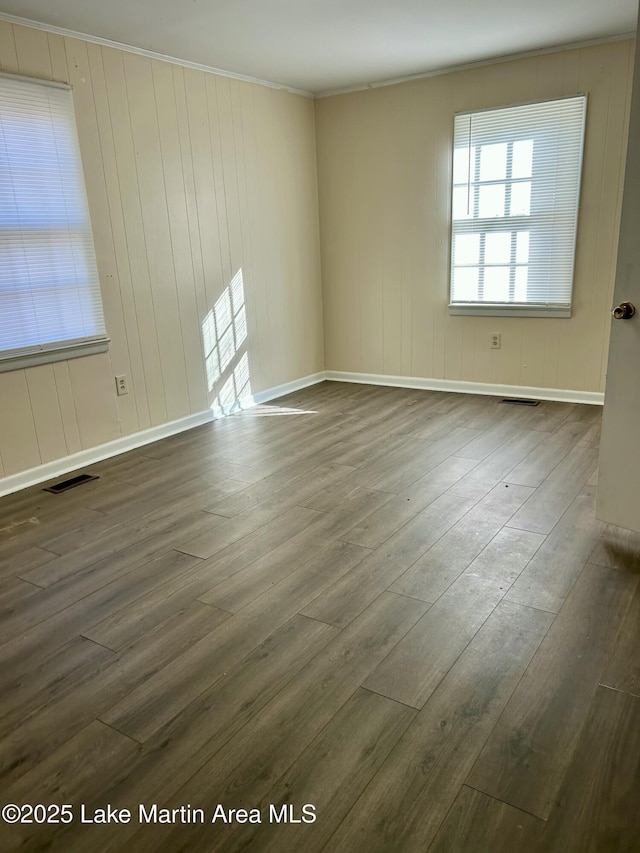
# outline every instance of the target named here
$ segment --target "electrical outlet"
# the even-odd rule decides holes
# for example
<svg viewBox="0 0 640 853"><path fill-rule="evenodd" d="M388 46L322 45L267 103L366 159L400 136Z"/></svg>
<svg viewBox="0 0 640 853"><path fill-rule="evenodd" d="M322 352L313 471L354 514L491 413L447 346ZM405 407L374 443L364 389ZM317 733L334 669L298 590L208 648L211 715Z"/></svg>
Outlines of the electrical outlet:
<svg viewBox="0 0 640 853"><path fill-rule="evenodd" d="M501 333L495 333L491 335L491 339L490 348L493 349L501 349Z"/></svg>
<svg viewBox="0 0 640 853"><path fill-rule="evenodd" d="M115 377L116 386L117 390L117 395L120 396L128 394L128 386L127 379L126 375L120 375Z"/></svg>

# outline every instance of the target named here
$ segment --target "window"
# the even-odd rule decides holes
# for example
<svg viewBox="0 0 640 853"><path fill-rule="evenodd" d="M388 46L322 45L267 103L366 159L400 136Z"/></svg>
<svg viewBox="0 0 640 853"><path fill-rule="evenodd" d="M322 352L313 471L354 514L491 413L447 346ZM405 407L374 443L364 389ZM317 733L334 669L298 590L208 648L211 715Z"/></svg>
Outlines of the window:
<svg viewBox="0 0 640 853"><path fill-rule="evenodd" d="M0 371L106 350L108 344L104 324L99 284L76 131L71 92L67 86L0 75Z"/></svg>
<svg viewBox="0 0 640 853"><path fill-rule="evenodd" d="M583 95L554 101L455 115L454 134L450 312L454 314L509 314L519 316L570 316L586 103Z"/></svg>

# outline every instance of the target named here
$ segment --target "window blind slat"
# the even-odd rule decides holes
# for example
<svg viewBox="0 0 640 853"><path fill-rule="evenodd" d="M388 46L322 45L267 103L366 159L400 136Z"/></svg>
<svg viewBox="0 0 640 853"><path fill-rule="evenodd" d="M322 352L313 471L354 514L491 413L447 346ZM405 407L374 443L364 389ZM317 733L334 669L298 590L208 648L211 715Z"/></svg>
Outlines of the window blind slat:
<svg viewBox="0 0 640 853"><path fill-rule="evenodd" d="M107 340L106 336L98 275L76 130L71 91L35 81L0 76L0 361L35 352Z"/></svg>
<svg viewBox="0 0 640 853"><path fill-rule="evenodd" d="M583 95L549 102L523 105L455 115L452 195L451 306L542 307L570 307L571 301L586 103Z"/></svg>

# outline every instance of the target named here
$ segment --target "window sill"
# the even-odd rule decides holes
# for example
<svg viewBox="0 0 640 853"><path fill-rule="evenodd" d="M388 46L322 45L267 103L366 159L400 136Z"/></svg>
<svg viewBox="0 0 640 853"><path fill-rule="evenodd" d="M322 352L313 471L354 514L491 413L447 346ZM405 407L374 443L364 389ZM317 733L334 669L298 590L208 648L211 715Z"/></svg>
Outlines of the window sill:
<svg viewBox="0 0 640 853"><path fill-rule="evenodd" d="M496 304L457 303L448 305L450 315L479 316L505 316L539 318L571 318L571 306L566 305L555 307L542 305L520 306L515 306Z"/></svg>
<svg viewBox="0 0 640 853"><path fill-rule="evenodd" d="M26 352L24 351L7 355L0 355L0 372L6 372L44 364L52 363L79 357L83 357L108 351L110 339L104 339L81 342L76 342L65 345L61 345L46 349L40 349Z"/></svg>

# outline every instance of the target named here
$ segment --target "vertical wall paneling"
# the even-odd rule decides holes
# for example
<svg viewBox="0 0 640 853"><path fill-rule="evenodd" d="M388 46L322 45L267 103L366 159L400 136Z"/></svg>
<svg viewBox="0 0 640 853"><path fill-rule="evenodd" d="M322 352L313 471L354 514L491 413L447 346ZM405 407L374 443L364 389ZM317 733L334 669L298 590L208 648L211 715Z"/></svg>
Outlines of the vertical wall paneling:
<svg viewBox="0 0 640 853"><path fill-rule="evenodd" d="M60 35L49 33L47 39L51 69L51 79L57 81L64 82L68 82L68 72L65 43L64 38Z"/></svg>
<svg viewBox="0 0 640 853"><path fill-rule="evenodd" d="M243 257L243 250L240 221L238 191L237 160L243 157L242 149L236 149L236 141L234 133L232 106L232 87L235 82L227 78L210 76L209 80L215 82L217 109L217 123L220 141L220 159L223 194L225 205L229 261L227 286L240 267Z"/></svg>
<svg viewBox="0 0 640 853"><path fill-rule="evenodd" d="M612 292L628 110L632 41L621 41L505 62L317 100L316 115L326 353L326 368L333 370L520 385L595 392L603 391L609 322L608 305ZM587 91L589 99L572 318L566 319L450 316L447 309L449 279L451 150L454 113L564 96ZM490 335L498 331L502 336L501 350L490 350Z"/></svg>
<svg viewBox="0 0 640 853"><path fill-rule="evenodd" d="M47 35L44 31L28 28L14 27L14 37L18 66L17 71L24 76L37 77L45 79L52 79L52 69Z"/></svg>
<svg viewBox="0 0 640 853"><path fill-rule="evenodd" d="M119 192L119 176L102 47L89 44L87 48L95 106L109 214L114 266L107 282L109 290L116 291L114 286L117 280L120 311L114 306L114 318L109 318L108 329L113 341L115 332L119 333L122 346L112 346L110 351L114 375L126 374L129 378L130 393L118 399L118 410L123 434L146 428L151 425L147 395L147 386L137 324L137 316L121 196Z"/></svg>
<svg viewBox="0 0 640 853"><path fill-rule="evenodd" d="M229 227L226 214L226 198L221 146L221 139L220 118L218 100L218 81L216 77L209 75L204 76L208 123L208 134L213 174L214 189L217 212L217 218L218 236L220 248L221 276L214 294L217 300L223 290L230 282L232 276L229 235Z"/></svg>
<svg viewBox="0 0 640 853"><path fill-rule="evenodd" d="M252 298L254 283L248 276L244 261L244 249L240 215L238 175L238 161L242 161L245 155L242 146L236 147L236 141L232 103L234 82L228 78L210 76L209 83L215 83L215 120L217 131L212 137L220 144L215 149L214 165L219 169L221 194L225 205L225 227L221 234L221 242L227 250L222 252L225 259L223 287L227 291L222 298L224 304L229 296L233 302L227 302L233 312L232 349L224 359L230 359L219 380L220 392L236 377L239 390L243 384L242 371L243 358L247 355L247 340L242 338L241 323L236 322L236 310L244 310L244 316L254 311ZM238 309L237 300L241 295L244 303L244 309ZM251 365L249 365L249 382L251 387ZM243 282L241 291L238 286L239 281ZM210 97L214 87L210 86Z"/></svg>
<svg viewBox="0 0 640 853"><path fill-rule="evenodd" d="M297 324L300 329L296 357L304 360L307 375L313 372L313 365L320 361L324 366L324 341L323 328L324 324L321 281L319 226L318 217L309 215L309 209L318 209L317 159L314 104L307 100L303 105L303 110L296 113L296 120L300 135L297 180L293 195L296 205L296 219L303 231L297 248L295 278L299 284L304 296L301 325ZM300 187L305 190L297 196L295 188ZM291 379L295 378L290 364L288 369ZM322 323L314 322L318 316Z"/></svg>
<svg viewBox="0 0 640 853"><path fill-rule="evenodd" d="M281 247L278 260L279 276L296 282L296 288L280 300L280 327L287 343L286 356L283 352L282 368L293 378L291 365L301 360L308 365L323 357L322 349L318 349L318 327L309 320L321 314L321 304L316 300L320 289L318 273L310 270L319 269L319 258L316 253L318 239L316 231L317 226L315 218L308 215L308 210L317 204L317 188L313 180L315 156L312 103L305 104L304 110L294 112L292 102L280 91L272 101L275 138L274 156L277 166L276 198L281 225ZM291 251L282 251L286 245L291 245ZM313 260L309 268L307 258Z"/></svg>
<svg viewBox="0 0 640 853"><path fill-rule="evenodd" d="M365 179L360 182L358 189L361 205L370 211L369 219L360 218L361 248L359 255L358 301L362 320L362 333L360 341L360 353L363 364L372 364L372 373L384 373L383 357L382 247L383 231L382 218L388 195L392 190L389 172L393 165L384 160L382 148L385 126L391 124L392 120L389 115L388 91L384 88L381 92L384 112L377 110L373 103L365 101L362 105L364 109L363 121L370 128L372 144L364 148L360 153L362 175ZM370 181L365 177L377 172L380 176L380 181Z"/></svg>
<svg viewBox="0 0 640 853"><path fill-rule="evenodd" d="M73 86L74 106L79 137L97 261L107 330L112 342L112 365L115 373L131 374L125 329L121 294L113 238L113 232L106 185L103 151L103 138L99 131L92 76L86 43L76 39L66 39L66 49L69 81ZM121 401L122 418L128 431L134 431L139 427L135 407L134 393ZM110 434L119 435L123 430L118 419L118 409L113 405L107 408L114 421L109 428ZM76 406L77 411L85 409L84 400L78 399ZM85 426L84 433L91 447L91 431ZM89 362L97 369L103 363L97 360ZM97 424L98 430L102 431L103 425Z"/></svg>
<svg viewBox="0 0 640 853"><path fill-rule="evenodd" d="M52 365L41 365L25 371L25 375L41 461L46 462L60 458L68 454L61 413L58 392Z"/></svg>
<svg viewBox="0 0 640 853"><path fill-rule="evenodd" d="M414 261L413 257L414 249L413 236L410 232L401 229L400 270L402 295L400 301L400 322L401 326L400 339L400 375L410 375L412 368L412 357L410 345L413 304L413 271ZM404 109L407 125L407 133L409 142L405 154L407 161L413 164L415 155L415 135L414 130L415 118L410 111ZM414 211L417 200L415 182L409 186L407 194L407 202ZM403 98L406 102L409 92L405 92ZM410 171L414 172L414 165Z"/></svg>
<svg viewBox="0 0 640 853"><path fill-rule="evenodd" d="M247 355L253 393L326 368L330 369L597 391L603 388L628 115L632 43L619 42L498 64L312 102L282 91L233 80L26 27L0 22L0 66L3 71L71 82L110 343L109 353L0 375L0 475L8 475L100 443L203 410L214 403L240 359ZM575 290L575 312L571 320L455 317L448 315L449 225L452 120L454 112L579 92L590 94ZM248 335L221 375L208 371L204 329L238 270L242 270ZM117 398L113 376L128 375L130 394ZM489 350L490 333L502 333L502 350Z"/></svg>
<svg viewBox="0 0 640 853"><path fill-rule="evenodd" d="M176 99L176 115L179 138L182 175L183 180L191 263L194 282L196 309L199 328L207 313L207 301L204 282L202 247L200 236L194 172L194 159L187 105L184 68L177 66L172 66ZM200 336L198 342L202 350Z"/></svg>
<svg viewBox="0 0 640 853"><path fill-rule="evenodd" d="M15 42L14 30L11 24L4 21L0 21L0 70L9 73L16 73L18 66L17 54Z"/></svg>
<svg viewBox="0 0 640 853"><path fill-rule="evenodd" d="M411 188L406 182L406 172L402 165L408 159L411 146L406 127L401 134L395 134L392 129L394 124L407 123L407 117L402 98L391 112L391 122L380 131L384 134L384 145L383 156L391 168L389 185L385 195L387 201L383 208L382 235L382 268L383 360L384 372L398 375L402 373L402 296L406 285L403 273L403 254L405 249L402 225L402 209L405 199L411 195Z"/></svg>
<svg viewBox="0 0 640 853"><path fill-rule="evenodd" d="M0 435L2 439L2 453L4 472L7 476L41 463L40 454L29 393L24 369L2 374L2 393L3 403L0 407Z"/></svg>
<svg viewBox="0 0 640 853"><path fill-rule="evenodd" d="M222 265L216 195L213 172L205 75L201 72L185 70L184 75L186 98L187 121L192 149L192 164L195 186L195 203L202 262L206 312L211 310L222 287Z"/></svg>
<svg viewBox="0 0 640 853"><path fill-rule="evenodd" d="M222 389L232 397L240 387L226 382L245 355L248 360L252 393L319 371L324 367L314 109L312 101L289 93L230 79L31 28L0 22L0 67L5 71L71 83L110 347L108 353L0 375L0 476L9 475L134 432L200 412L216 403ZM223 315L221 299L239 270L243 278L248 333L219 377L209 369ZM129 394L116 397L114 375L128 376ZM206 322L215 332L204 347ZM217 309L219 324L211 321Z"/></svg>
<svg viewBox="0 0 640 853"><path fill-rule="evenodd" d="M63 361L52 365L57 394L60 406L61 419L64 432L67 454L74 454L83 449L79 431L78 422L70 376L68 363Z"/></svg>
<svg viewBox="0 0 640 853"><path fill-rule="evenodd" d="M197 308L194 268L186 206L185 182L182 164L173 70L167 62L153 62L152 67L164 181L166 196L168 230L173 261L174 284L180 327L180 343L184 353L185 371L177 377L179 383L185 380L188 397L187 411L200 411L207 407L202 350L202 342L199 335L193 335L192 330L201 328L202 319ZM178 168L172 168L172 164L178 164Z"/></svg>
<svg viewBox="0 0 640 853"><path fill-rule="evenodd" d="M118 424L112 372L108 354L100 354L82 358L69 360L68 367L75 405L79 432L83 449L104 443L119 437L120 433Z"/></svg>
<svg viewBox="0 0 640 853"><path fill-rule="evenodd" d="M122 214L126 253L132 281L133 305L129 307L135 314L135 333L139 341L144 373L150 423L156 425L169 419L166 401L166 395L156 320L152 281L150 273L143 221L137 167L139 158L136 152L131 125L131 109L122 53L111 49L103 49L103 56L105 75L108 82L107 90L117 169L118 183L114 190L114 207L119 201Z"/></svg>
<svg viewBox="0 0 640 853"><path fill-rule="evenodd" d="M238 81L230 80L231 100L231 118L233 133L233 146L236 157L236 169L238 220L242 259L242 270L246 307L247 334L246 349L253 348L257 339L256 308L256 292L257 288L256 269L254 262L254 250L255 236L252 232L250 222L248 197L247 164L250 155L249 150L248 134L245 128L245 117L243 93L245 89ZM255 385L255 365L249 365L250 379ZM258 358L254 354L254 361Z"/></svg>
<svg viewBox="0 0 640 853"><path fill-rule="evenodd" d="M261 222L264 216L275 224L273 226L277 233L280 227L279 214L277 207L277 183L275 179L277 166L277 153L274 149L274 132L272 112L272 99L264 89L255 89L253 102L257 131L257 190ZM278 275L279 253L279 239L268 240L266 227L262 234L262 267L259 273L262 279L264 290L260 315L268 330L268 335L265 345L271 350L280 336L282 343L277 354L278 370L286 359L286 341L282 336L282 310L281 295L276 285ZM265 363L263 367L263 380L269 385L271 372ZM273 170L267 167L267 163L273 163Z"/></svg>
<svg viewBox="0 0 640 853"><path fill-rule="evenodd" d="M174 420L188 413L188 398L185 363L181 329L177 320L179 313L168 216L166 191L162 167L156 101L151 68L151 59L133 54L123 54L124 68L135 157L142 226L151 286L152 307L166 406L167 420Z"/></svg>
<svg viewBox="0 0 640 853"><path fill-rule="evenodd" d="M420 230L403 228L407 249L402 258L403 268L408 269L408 278L403 279L403 292L401 298L403 313L402 336L403 368L402 375L413 375L414 362L424 365L434 374L443 371L443 365L433 363L434 352L443 353L443 348L439 340L436 346L435 339L441 328L436 315L429 312L426 291L416 271L425 269L429 263L434 261L433 253L426 253L426 243ZM428 230L432 227L434 206L425 204L428 183L436 167L434 146L424 145L427 134L424 126L428 119L423 111L410 110L408 102L413 96L413 88L409 86L404 97L404 109L408 117L408 131L411 144L409 162L413 179L407 201L410 207L412 220L424 222L424 228Z"/></svg>
<svg viewBox="0 0 640 853"><path fill-rule="evenodd" d="M257 87L242 86L240 96L242 118L243 148L245 155L243 162L246 197L244 203L246 214L244 222L245 230L248 235L248 253L245 258L246 275L252 308L247 313L248 338L251 344L252 360L249 364L252 386L267 386L263 366L266 362L267 342L262 335L258 334L259 325L258 318L266 318L269 295L264 279L265 262L264 257L264 236L265 226L261 214L258 156L259 141L255 104ZM267 323L259 328L270 329Z"/></svg>
<svg viewBox="0 0 640 853"><path fill-rule="evenodd" d="M289 238L294 239L293 234L284 236L283 225L285 221L290 222L289 228L295 227L286 217L287 207L286 189L283 180L283 166L288 154L288 140L282 130L284 118L283 111L284 105L280 97L268 98L266 93L260 92L260 100L264 102L269 137L263 153L261 168L263 185L269 187L261 199L267 204L270 213L278 223L279 239L272 244L271 270L270 275L271 281L270 290L273 295L270 300L269 307L274 333L279 336L282 342L279 353L278 363L279 369L285 371L292 356L292 347L291 324L295 319L292 303L277 286L277 282L286 275L287 259L283 250L283 240ZM273 169L268 169L267 162L273 163Z"/></svg>

